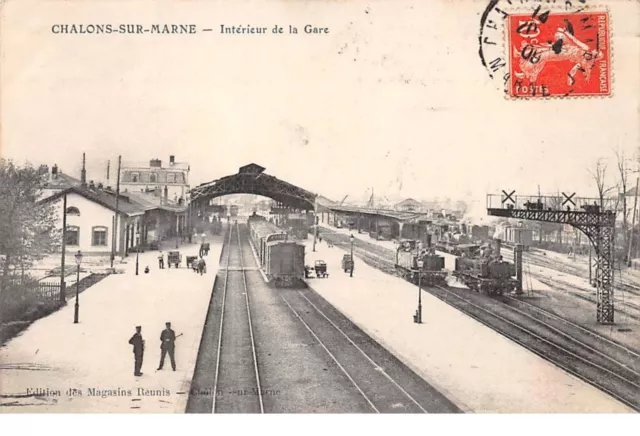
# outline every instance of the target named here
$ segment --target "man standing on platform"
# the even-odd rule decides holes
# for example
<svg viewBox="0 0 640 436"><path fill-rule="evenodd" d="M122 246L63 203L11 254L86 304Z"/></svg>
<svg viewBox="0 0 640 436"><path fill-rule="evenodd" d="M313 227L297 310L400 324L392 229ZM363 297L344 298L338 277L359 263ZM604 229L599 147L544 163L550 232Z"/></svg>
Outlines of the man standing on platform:
<svg viewBox="0 0 640 436"><path fill-rule="evenodd" d="M141 376L144 374L140 372L143 360L144 348L145 342L141 335L141 326L136 326L136 332L129 341L129 344L133 345L134 361L134 376Z"/></svg>
<svg viewBox="0 0 640 436"><path fill-rule="evenodd" d="M160 338L161 342L161 358L158 370L162 370L163 368L165 357L168 352L170 358L173 371L177 370L176 369L175 356L175 341L176 337L175 333L171 328L171 323L166 321L166 329L162 331Z"/></svg>
<svg viewBox="0 0 640 436"><path fill-rule="evenodd" d="M158 258L159 264L159 269L164 269L164 257L162 251L160 251L159 254Z"/></svg>

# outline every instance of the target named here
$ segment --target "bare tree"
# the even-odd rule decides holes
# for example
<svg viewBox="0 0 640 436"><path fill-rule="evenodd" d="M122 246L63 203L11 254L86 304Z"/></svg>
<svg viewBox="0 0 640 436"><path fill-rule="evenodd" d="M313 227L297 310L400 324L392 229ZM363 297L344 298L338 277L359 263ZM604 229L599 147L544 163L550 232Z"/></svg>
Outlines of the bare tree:
<svg viewBox="0 0 640 436"><path fill-rule="evenodd" d="M627 159L624 150L620 151L618 148L615 152L617 160L617 166L619 173L620 180L619 181L619 198L622 202L622 213L623 227L622 231L623 241L623 246L627 248L629 234L628 221L628 216L629 212L627 202L627 195L628 179L630 172Z"/></svg>
<svg viewBox="0 0 640 436"><path fill-rule="evenodd" d="M600 209L603 210L604 208L605 202L604 200L607 194L616 188L616 186L606 187L606 175L607 165L602 159L598 159L596 165L595 172L589 169L587 170L594 180L595 180L598 192L598 196L600 203Z"/></svg>

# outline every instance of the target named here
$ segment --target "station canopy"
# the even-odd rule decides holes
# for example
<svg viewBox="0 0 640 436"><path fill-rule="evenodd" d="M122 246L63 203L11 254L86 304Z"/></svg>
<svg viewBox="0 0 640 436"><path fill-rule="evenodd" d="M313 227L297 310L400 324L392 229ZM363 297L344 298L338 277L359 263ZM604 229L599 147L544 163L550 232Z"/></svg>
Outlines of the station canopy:
<svg viewBox="0 0 640 436"><path fill-rule="evenodd" d="M217 197L234 194L250 194L268 197L290 208L301 210L313 210L316 195L310 192L272 176L264 173L265 168L254 163L240 167L237 174L230 175L195 187L191 192L191 200L198 203L205 202Z"/></svg>

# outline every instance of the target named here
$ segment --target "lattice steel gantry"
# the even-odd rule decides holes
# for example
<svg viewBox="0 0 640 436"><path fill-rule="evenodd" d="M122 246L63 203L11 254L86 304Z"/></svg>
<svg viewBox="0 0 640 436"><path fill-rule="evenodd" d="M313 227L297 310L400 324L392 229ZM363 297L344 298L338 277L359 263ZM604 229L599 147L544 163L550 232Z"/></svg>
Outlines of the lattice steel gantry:
<svg viewBox="0 0 640 436"><path fill-rule="evenodd" d="M597 309L597 322L603 324L614 324L614 250L615 212L611 206L613 202L607 198L602 202L598 199L574 198L575 194L558 196L516 196L514 190L510 193L503 191L501 195L487 195L487 215L509 218L540 221L570 225L582 231L588 237L596 252L596 272L595 276Z"/></svg>

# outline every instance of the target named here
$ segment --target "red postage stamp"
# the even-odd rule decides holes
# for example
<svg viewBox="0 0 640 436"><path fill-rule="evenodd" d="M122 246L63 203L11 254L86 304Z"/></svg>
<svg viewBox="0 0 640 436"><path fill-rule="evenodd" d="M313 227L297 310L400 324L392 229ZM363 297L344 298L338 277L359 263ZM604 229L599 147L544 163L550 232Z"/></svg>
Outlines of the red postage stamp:
<svg viewBox="0 0 640 436"><path fill-rule="evenodd" d="M609 35L609 17L607 12L551 13L545 13L538 15L537 11L532 14L517 14L509 15L507 24L509 68L509 96L520 98L584 96L611 96L611 55Z"/></svg>

